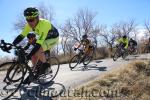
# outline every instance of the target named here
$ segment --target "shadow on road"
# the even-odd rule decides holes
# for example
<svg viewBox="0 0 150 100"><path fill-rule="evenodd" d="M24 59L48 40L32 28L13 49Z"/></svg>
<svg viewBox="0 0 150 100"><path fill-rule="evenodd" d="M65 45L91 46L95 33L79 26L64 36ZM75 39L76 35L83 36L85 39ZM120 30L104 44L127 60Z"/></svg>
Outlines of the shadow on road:
<svg viewBox="0 0 150 100"><path fill-rule="evenodd" d="M147 57L141 57L138 55L133 55L128 57L127 57L126 61L133 60L149 60L149 58Z"/></svg>
<svg viewBox="0 0 150 100"><path fill-rule="evenodd" d="M53 98L56 98L65 92L66 90L65 91L65 86L63 84L51 82L51 83L44 85L40 85L34 86L36 85L32 86L22 86L20 90L19 89L20 98L18 98L12 97L11 100L14 100L12 99L17 100L53 100Z"/></svg>
<svg viewBox="0 0 150 100"><path fill-rule="evenodd" d="M108 71L106 69L108 68L106 67L98 67L97 64L88 64L90 65L82 66L84 65L74 68L76 69L71 70L74 71L83 71L93 70L104 71Z"/></svg>
<svg viewBox="0 0 150 100"><path fill-rule="evenodd" d="M94 62L99 63L104 62L100 60L97 60Z"/></svg>
<svg viewBox="0 0 150 100"><path fill-rule="evenodd" d="M108 71L106 69L108 68L106 67L99 67L95 64L90 64L86 66L83 66L88 70L94 70L103 71Z"/></svg>

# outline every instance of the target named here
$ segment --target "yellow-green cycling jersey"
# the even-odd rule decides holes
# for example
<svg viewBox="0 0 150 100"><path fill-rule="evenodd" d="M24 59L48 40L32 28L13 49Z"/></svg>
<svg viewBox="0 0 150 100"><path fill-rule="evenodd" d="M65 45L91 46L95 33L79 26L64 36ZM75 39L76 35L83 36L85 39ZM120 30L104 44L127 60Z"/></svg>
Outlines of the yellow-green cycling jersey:
<svg viewBox="0 0 150 100"><path fill-rule="evenodd" d="M118 43L122 43L125 44L125 49L129 48L128 47L129 42L128 38L125 39L121 38L117 40Z"/></svg>
<svg viewBox="0 0 150 100"><path fill-rule="evenodd" d="M39 19L39 21L36 27L33 29L28 25L30 24L26 24L22 32L21 33L22 36L25 37L26 37L29 32L34 31L34 33L38 35L38 38L36 42L37 43L41 45L43 44L48 34L49 30L53 29L52 28L52 25L51 24L48 20L44 19Z"/></svg>

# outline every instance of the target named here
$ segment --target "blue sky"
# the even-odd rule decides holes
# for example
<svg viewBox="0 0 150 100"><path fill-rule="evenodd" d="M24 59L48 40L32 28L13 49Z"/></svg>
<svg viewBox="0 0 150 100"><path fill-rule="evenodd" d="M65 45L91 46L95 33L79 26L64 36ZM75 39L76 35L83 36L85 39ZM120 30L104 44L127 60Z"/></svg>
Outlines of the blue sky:
<svg viewBox="0 0 150 100"><path fill-rule="evenodd" d="M66 19L73 17L79 8L87 8L92 11L95 12L97 12L96 21L97 23L102 24L107 24L108 26L112 26L111 25L122 20L127 20L131 18L134 18L137 22L139 25L143 25L145 20L149 20L150 19L150 15L149 10L150 12L150 5L149 7L150 1L150 0L0 0L0 39L3 39L7 41L12 42L15 37L18 33L17 32L13 30L13 24L17 19L20 14L22 14L23 11L26 7L31 6L37 6L41 3L43 3L48 6L49 5L51 5L55 11L55 19L58 24L63 24ZM0 52L1 54L1 50Z"/></svg>

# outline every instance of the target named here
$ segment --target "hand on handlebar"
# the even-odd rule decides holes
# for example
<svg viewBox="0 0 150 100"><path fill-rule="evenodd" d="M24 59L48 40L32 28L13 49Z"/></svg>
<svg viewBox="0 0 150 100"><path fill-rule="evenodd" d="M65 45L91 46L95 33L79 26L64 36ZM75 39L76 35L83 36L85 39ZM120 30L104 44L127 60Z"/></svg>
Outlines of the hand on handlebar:
<svg viewBox="0 0 150 100"><path fill-rule="evenodd" d="M11 48L12 50L12 45L8 43L5 43L4 40L1 40L0 48L4 51L10 53Z"/></svg>

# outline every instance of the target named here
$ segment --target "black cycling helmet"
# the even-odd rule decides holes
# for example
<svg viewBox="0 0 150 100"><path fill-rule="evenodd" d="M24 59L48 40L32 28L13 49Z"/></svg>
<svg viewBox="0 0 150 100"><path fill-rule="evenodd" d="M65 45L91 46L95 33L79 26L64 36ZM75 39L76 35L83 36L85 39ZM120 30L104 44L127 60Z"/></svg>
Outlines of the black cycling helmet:
<svg viewBox="0 0 150 100"><path fill-rule="evenodd" d="M125 35L121 38L125 38L124 39L128 37Z"/></svg>
<svg viewBox="0 0 150 100"><path fill-rule="evenodd" d="M33 7L29 7L24 10L24 16L27 18L25 19L36 18L38 15L39 17L39 12L37 8Z"/></svg>
<svg viewBox="0 0 150 100"><path fill-rule="evenodd" d="M33 33L28 33L27 38L30 39L35 37L37 36Z"/></svg>
<svg viewBox="0 0 150 100"><path fill-rule="evenodd" d="M86 34L82 36L82 39L86 39L88 36Z"/></svg>

